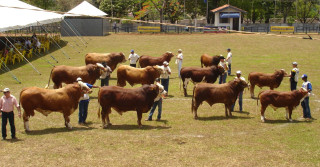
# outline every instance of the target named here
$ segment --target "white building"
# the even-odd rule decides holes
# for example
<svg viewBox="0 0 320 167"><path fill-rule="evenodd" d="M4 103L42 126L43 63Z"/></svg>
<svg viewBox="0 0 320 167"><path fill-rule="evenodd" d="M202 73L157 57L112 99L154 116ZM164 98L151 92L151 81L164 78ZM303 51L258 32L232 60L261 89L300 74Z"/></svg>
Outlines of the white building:
<svg viewBox="0 0 320 167"><path fill-rule="evenodd" d="M227 4L225 5L224 5L215 9L211 10L212 13L214 13L214 26L219 27L225 28L225 27L232 30L241 30L241 15L242 13L246 13L247 12L243 10L233 6Z"/></svg>

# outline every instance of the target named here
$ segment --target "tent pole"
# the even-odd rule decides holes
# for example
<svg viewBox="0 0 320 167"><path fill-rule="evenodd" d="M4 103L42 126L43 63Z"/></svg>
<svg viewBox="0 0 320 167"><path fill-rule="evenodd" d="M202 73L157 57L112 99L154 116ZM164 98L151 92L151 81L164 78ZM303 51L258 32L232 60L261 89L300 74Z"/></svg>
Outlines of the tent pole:
<svg viewBox="0 0 320 167"><path fill-rule="evenodd" d="M72 36L67 32L65 28L61 26L62 30L64 30L66 33L73 41L76 45L78 47L81 49L84 49L82 48L78 45L78 44L76 40L74 40ZM76 48L70 43L71 46L77 51L78 51L79 54L81 52L77 50L76 49Z"/></svg>
<svg viewBox="0 0 320 167"><path fill-rule="evenodd" d="M61 50L61 52L65 55L63 56L67 57L69 60L70 58L59 45L60 44L56 44L58 43L49 35L49 36L52 40ZM48 34L48 33L44 27L42 26L44 25L42 25L37 21L40 26L42 27L44 31Z"/></svg>
<svg viewBox="0 0 320 167"><path fill-rule="evenodd" d="M63 20L70 29L71 31L72 29L72 32L77 36L75 37L79 38L82 43L85 47L87 47L83 40L76 34L66 21L63 19Z"/></svg>
<svg viewBox="0 0 320 167"><path fill-rule="evenodd" d="M13 79L16 80L20 85L21 83L22 82L18 80L18 79L11 71L3 61L4 60L0 59L1 62L0 63L1 63L5 66L3 67L7 70L8 73L9 72ZM4 70L0 69L5 72L7 72Z"/></svg>
<svg viewBox="0 0 320 167"><path fill-rule="evenodd" d="M10 42L8 38L4 36L9 43L17 50L20 56L22 56L22 58L26 60L38 74L41 75L41 73L34 67L32 63L27 60L22 54L11 42L11 40ZM8 37L8 34L7 35Z"/></svg>
<svg viewBox="0 0 320 167"><path fill-rule="evenodd" d="M72 26L77 34L81 37L82 37L82 38L85 42L87 44L89 43L85 40L84 39L80 33L76 28L71 22L71 21L64 20L67 22ZM82 30L83 34L86 34L83 32ZM90 37L89 39L91 40Z"/></svg>

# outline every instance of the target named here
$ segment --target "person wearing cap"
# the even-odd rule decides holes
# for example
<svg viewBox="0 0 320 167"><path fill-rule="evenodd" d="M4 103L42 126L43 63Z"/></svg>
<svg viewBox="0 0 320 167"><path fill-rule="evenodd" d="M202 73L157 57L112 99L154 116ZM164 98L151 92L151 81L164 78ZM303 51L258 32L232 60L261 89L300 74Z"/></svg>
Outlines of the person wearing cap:
<svg viewBox="0 0 320 167"><path fill-rule="evenodd" d="M136 64L138 60L140 57L138 54L134 53L134 52L133 48L131 51L131 55L130 53L128 60L130 61L130 66L135 67L136 67Z"/></svg>
<svg viewBox="0 0 320 167"><path fill-rule="evenodd" d="M101 81L101 87L104 86L109 86L109 83L110 75L112 72L111 68L108 66L106 62L102 62L103 67L106 69L100 77Z"/></svg>
<svg viewBox="0 0 320 167"><path fill-rule="evenodd" d="M88 112L88 107L90 99L89 98L89 94L87 93L85 93L83 97L81 99L79 103L79 117L78 124L81 125L82 125L86 124L86 120ZM87 83L83 83L86 84L90 89L93 88L100 88L99 86L95 86ZM77 80L77 82L82 82L82 78L78 77Z"/></svg>
<svg viewBox="0 0 320 167"><path fill-rule="evenodd" d="M156 84L159 88L159 93L157 97L155 98L154 103L152 109L151 108L148 118L144 121L152 121L152 117L155 110L158 105L158 110L157 121L160 121L161 120L162 106L162 96L163 92L165 95L164 88L160 83L160 79L158 78L156 78Z"/></svg>
<svg viewBox="0 0 320 167"><path fill-rule="evenodd" d="M178 77L181 78L180 73L182 66L183 56L182 51L180 48L178 51L178 55L176 57L176 63L178 66Z"/></svg>
<svg viewBox="0 0 320 167"><path fill-rule="evenodd" d="M239 105L239 111L242 112L242 103L243 91L241 91L238 96L239 103L238 101ZM239 79L245 81L246 81L244 77L241 76L242 72L241 74L241 71L237 71L236 74L236 75L235 79ZM231 111L234 111L235 103L232 105Z"/></svg>
<svg viewBox="0 0 320 167"><path fill-rule="evenodd" d="M290 85L291 91L294 90L296 90L297 85L299 76L299 70L297 66L298 65L297 62L293 62L292 64L293 68L291 71L290 78Z"/></svg>
<svg viewBox="0 0 320 167"><path fill-rule="evenodd" d="M12 95L10 93L10 89L8 88L6 88L2 91L4 92L4 96L1 97L0 102L0 107L2 114L2 136L3 140L5 140L7 136L6 129L7 122L9 119L9 122L11 130L11 135L12 139L17 139L16 136L16 131L14 123L14 114L13 109L14 111L14 105L17 109L19 118L21 118L21 111L20 106L17 102L16 98Z"/></svg>
<svg viewBox="0 0 320 167"><path fill-rule="evenodd" d="M164 86L164 90L168 93L169 79L169 75L171 74L171 70L169 66L169 63L166 61L164 61L163 64L164 65L159 67L162 68L164 72L160 75L161 80L161 84Z"/></svg>
<svg viewBox="0 0 320 167"><path fill-rule="evenodd" d="M302 84L302 88L303 88L309 92L307 97L305 97L301 103L301 105L303 109L303 117L307 119L308 120L312 119L311 114L309 103L309 95L311 94L312 90L312 85L308 80L308 76L305 74L303 74L302 77L301 77L304 82Z"/></svg>
<svg viewBox="0 0 320 167"><path fill-rule="evenodd" d="M231 49L229 47L227 50L228 55L227 53L226 63L227 61L228 63L228 74L230 77L231 73L231 69L232 57Z"/></svg>
<svg viewBox="0 0 320 167"><path fill-rule="evenodd" d="M228 62L226 62L224 56L220 55L220 61L219 65L223 67L225 71L223 75L222 73L219 78L219 84L227 83L226 82L227 75L228 69Z"/></svg>

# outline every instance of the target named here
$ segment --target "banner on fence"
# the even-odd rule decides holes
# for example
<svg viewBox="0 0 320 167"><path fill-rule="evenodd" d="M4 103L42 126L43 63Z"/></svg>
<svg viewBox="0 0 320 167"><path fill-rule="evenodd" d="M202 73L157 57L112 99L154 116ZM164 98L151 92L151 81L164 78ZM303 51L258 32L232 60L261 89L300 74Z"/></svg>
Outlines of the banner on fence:
<svg viewBox="0 0 320 167"><path fill-rule="evenodd" d="M138 32L160 32L160 27L145 26L138 26Z"/></svg>
<svg viewBox="0 0 320 167"><path fill-rule="evenodd" d="M294 32L294 26L271 26L271 29L270 27L271 32Z"/></svg>

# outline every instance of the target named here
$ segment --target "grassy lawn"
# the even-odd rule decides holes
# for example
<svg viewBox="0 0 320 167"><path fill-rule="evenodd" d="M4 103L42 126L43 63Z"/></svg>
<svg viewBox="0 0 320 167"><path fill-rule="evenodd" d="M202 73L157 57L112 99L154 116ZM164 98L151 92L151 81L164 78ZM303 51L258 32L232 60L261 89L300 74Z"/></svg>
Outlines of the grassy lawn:
<svg viewBox="0 0 320 167"><path fill-rule="evenodd" d="M170 98L163 100L163 108L162 121L142 122L143 127L138 129L136 112L131 111L120 115L113 111L110 116L113 126L108 129L101 129L101 120L97 118L97 111L99 106L97 102L97 88L91 95L91 100L89 105L88 126L81 126L77 124L78 116L78 109L71 117L71 122L75 129L67 130L64 126L64 120L61 113L53 113L46 117L38 112L30 120L31 133L26 134L23 127L23 121L17 117L15 121L17 132L18 141L0 141L0 166L169 166L308 166L320 166L320 160L319 98L320 80L319 75L320 69L319 65L320 41L260 35L222 34L146 35L119 34L103 37L89 37L83 38L89 43L85 48L76 37L62 38L70 43L62 48L72 59L67 59L59 49L43 57L53 62L50 55L59 60L58 65L84 66L84 55L89 52L124 52L127 58L131 49L135 49L136 54L158 56L169 50L176 54L178 49L182 49L184 54L183 66L200 66L200 57L204 52L211 55L220 54L226 55L226 49L231 47L233 55L232 71L241 70L246 80L248 72L255 71L273 73L275 69L284 69L289 73L292 67L291 63L297 60L301 75L306 73L313 85L315 95L310 98L311 115L318 120L307 122L300 119L302 112L301 106L294 110L293 115L294 122L290 123L285 119L285 109L279 109L275 112L270 106L266 112L266 117L270 120L265 123L261 123L259 109L255 100L249 99L250 95L247 89L244 94L244 113L234 112L232 118L224 118L224 104L216 104L211 107L206 103L200 106L198 112L199 120L194 120L191 111L191 97L184 97L179 88L179 80L177 76L177 67L174 63L174 59L169 63L173 73L170 78L169 91ZM31 62L43 75L39 75L27 64L13 67L12 71L23 84L17 84L8 73L0 74L0 88L9 87L18 99L21 88L33 86L45 87L52 67L42 59L35 59ZM277 91L290 91L289 78L285 78ZM111 85L116 85L116 72L113 72L111 81ZM192 94L193 85L189 83L188 94ZM255 95L262 90L256 87ZM8 138L10 136L10 129L7 125ZM147 114L143 114L143 120L147 118ZM227 81L234 78L228 76ZM303 83L299 80L298 87ZM320 37L314 34L315 39ZM237 104L234 110L238 110ZM96 85L101 83L97 80ZM75 41L80 47L77 47Z"/></svg>

